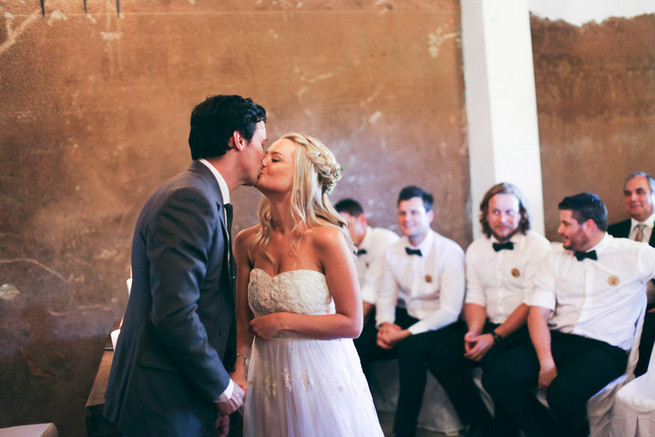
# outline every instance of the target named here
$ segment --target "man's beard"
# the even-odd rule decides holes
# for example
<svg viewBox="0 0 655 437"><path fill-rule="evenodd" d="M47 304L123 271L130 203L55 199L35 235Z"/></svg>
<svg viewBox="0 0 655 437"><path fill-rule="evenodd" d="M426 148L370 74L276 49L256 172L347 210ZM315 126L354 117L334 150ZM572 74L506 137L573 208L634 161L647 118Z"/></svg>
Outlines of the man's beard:
<svg viewBox="0 0 655 437"><path fill-rule="evenodd" d="M505 237L502 237L495 233L493 229L491 229L491 233L492 235L498 242L503 243L510 240L513 236L519 232L519 228L518 227L515 229L509 234Z"/></svg>

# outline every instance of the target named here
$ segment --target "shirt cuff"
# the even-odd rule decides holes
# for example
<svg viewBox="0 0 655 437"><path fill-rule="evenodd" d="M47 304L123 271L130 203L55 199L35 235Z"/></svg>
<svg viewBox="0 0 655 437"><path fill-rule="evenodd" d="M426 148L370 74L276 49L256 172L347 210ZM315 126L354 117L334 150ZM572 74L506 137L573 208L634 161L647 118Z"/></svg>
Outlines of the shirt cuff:
<svg viewBox="0 0 655 437"><path fill-rule="evenodd" d="M529 306L535 306L540 307L554 311L555 307L554 296L550 293L545 293L535 292L528 301Z"/></svg>
<svg viewBox="0 0 655 437"><path fill-rule="evenodd" d="M220 403L228 401L230 399L233 392L235 383L234 383L232 379L230 379L227 387L223 393L215 400L214 399L214 403Z"/></svg>
<svg viewBox="0 0 655 437"><path fill-rule="evenodd" d="M486 301L484 297L478 298L478 296L476 295L469 295L468 292L464 301L465 304L475 304L486 308Z"/></svg>
<svg viewBox="0 0 655 437"><path fill-rule="evenodd" d="M371 287L366 285L361 288L361 296L362 300L371 304L375 305L376 301L376 295L375 290Z"/></svg>
<svg viewBox="0 0 655 437"><path fill-rule="evenodd" d="M429 330L425 324L420 321L413 325L408 328L408 331L413 335L415 335L423 333L428 331Z"/></svg>

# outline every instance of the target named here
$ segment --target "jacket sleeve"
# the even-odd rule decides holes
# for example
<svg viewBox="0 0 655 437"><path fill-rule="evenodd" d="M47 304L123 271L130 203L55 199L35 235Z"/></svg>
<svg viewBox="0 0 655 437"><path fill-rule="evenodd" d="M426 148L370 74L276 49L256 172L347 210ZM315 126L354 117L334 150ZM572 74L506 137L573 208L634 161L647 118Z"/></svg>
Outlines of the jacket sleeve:
<svg viewBox="0 0 655 437"><path fill-rule="evenodd" d="M153 304L149 317L163 344L169 353L177 368L208 402L214 401L228 386L230 379L216 350L210 346L206 329L198 314L198 302L200 298L202 284L208 271L209 251L212 243L225 245L217 202L210 200L198 189L187 187L176 191L168 198L142 237L146 240L151 282L150 289Z"/></svg>

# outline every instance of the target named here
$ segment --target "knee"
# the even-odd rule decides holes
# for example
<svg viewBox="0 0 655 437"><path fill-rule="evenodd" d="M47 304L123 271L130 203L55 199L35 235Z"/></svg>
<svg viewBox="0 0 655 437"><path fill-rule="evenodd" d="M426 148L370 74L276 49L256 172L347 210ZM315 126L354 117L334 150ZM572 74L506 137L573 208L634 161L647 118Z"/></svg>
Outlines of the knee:
<svg viewBox="0 0 655 437"><path fill-rule="evenodd" d="M401 341L395 346L397 350L400 357L405 357L408 359L417 359L420 357L424 362L429 352L429 348L422 342L419 333L419 335L412 335L408 337Z"/></svg>
<svg viewBox="0 0 655 437"><path fill-rule="evenodd" d="M418 365L427 369L427 364L425 356L420 355L415 353L410 349L404 349L398 348L398 361L400 369L407 368L416 368Z"/></svg>
<svg viewBox="0 0 655 437"><path fill-rule="evenodd" d="M465 366L462 362L461 357L453 354L451 350L433 349L428 355L427 360L429 369L433 373L435 377L439 377L456 372L465 370Z"/></svg>
<svg viewBox="0 0 655 437"><path fill-rule="evenodd" d="M377 347L377 336L376 331L371 333L364 331L359 337L353 340L353 342L357 350L361 354L365 354L369 353Z"/></svg>
<svg viewBox="0 0 655 437"><path fill-rule="evenodd" d="M546 397L549 409L563 429L568 430L568 435L573 436L585 436L589 435L587 415L587 409L586 402L578 403L572 398L571 394L564 389L553 389L553 387L549 387Z"/></svg>
<svg viewBox="0 0 655 437"><path fill-rule="evenodd" d="M398 363L400 372L408 377L412 374L419 373L427 373L428 367L425 352L421 353L412 348L406 348L398 348Z"/></svg>
<svg viewBox="0 0 655 437"><path fill-rule="evenodd" d="M564 417L571 413L575 409L576 405L572 398L571 394L567 392L566 388L561 386L560 384L552 383L549 387L546 393L546 398L550 411L557 417ZM584 408L586 409L586 404L584 404Z"/></svg>
<svg viewBox="0 0 655 437"><path fill-rule="evenodd" d="M481 381L484 388L487 392L493 396L509 384L511 383L512 373L507 366L503 366L501 361L497 361L485 367L482 373Z"/></svg>

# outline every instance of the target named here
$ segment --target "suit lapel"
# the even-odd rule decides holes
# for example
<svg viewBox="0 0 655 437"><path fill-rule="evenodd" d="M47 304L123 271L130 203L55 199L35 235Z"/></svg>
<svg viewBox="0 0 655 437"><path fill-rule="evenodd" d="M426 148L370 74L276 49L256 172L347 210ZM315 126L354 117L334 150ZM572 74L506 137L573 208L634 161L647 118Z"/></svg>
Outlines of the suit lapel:
<svg viewBox="0 0 655 437"><path fill-rule="evenodd" d="M629 238L631 229L631 220L629 219L625 221L624 220L623 225L621 231L622 235L621 236L625 238Z"/></svg>
<svg viewBox="0 0 655 437"><path fill-rule="evenodd" d="M223 238L226 248L225 254L223 261L227 267L228 275L230 280L232 295L236 302L236 291L235 287L236 271L232 249L232 242L229 237L224 204L221 192L216 178L209 168L199 161L193 161L188 170L199 174L207 184L209 188L209 194L214 198L218 208Z"/></svg>

